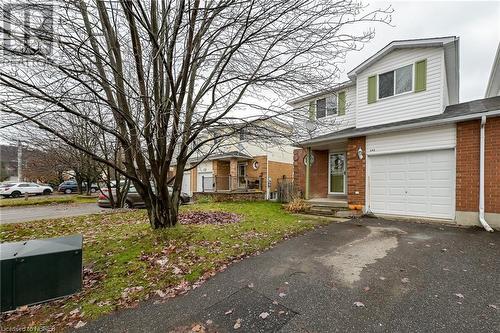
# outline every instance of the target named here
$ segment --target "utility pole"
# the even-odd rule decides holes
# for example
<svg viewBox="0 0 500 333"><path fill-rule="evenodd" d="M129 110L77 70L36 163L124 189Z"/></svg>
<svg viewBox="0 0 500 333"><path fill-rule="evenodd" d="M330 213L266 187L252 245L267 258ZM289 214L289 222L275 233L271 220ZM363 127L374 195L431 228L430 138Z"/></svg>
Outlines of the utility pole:
<svg viewBox="0 0 500 333"><path fill-rule="evenodd" d="M17 140L17 144L18 148L17 157L18 170L17 171L18 181L21 182L22 180L22 146L19 140Z"/></svg>

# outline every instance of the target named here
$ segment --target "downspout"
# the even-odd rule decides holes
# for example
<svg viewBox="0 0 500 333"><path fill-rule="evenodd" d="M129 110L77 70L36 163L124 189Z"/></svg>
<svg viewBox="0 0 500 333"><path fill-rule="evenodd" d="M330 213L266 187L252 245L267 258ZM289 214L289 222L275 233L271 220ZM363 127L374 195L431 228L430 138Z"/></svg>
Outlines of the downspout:
<svg viewBox="0 0 500 333"><path fill-rule="evenodd" d="M306 171L305 190L305 199L307 200L309 199L310 185L310 169L311 149L309 146L307 149L306 167Z"/></svg>
<svg viewBox="0 0 500 333"><path fill-rule="evenodd" d="M481 118L480 137L480 177L479 200L479 220L484 229L490 232L494 231L489 225L485 219L484 202L484 166L485 144L485 132L486 116L483 115Z"/></svg>

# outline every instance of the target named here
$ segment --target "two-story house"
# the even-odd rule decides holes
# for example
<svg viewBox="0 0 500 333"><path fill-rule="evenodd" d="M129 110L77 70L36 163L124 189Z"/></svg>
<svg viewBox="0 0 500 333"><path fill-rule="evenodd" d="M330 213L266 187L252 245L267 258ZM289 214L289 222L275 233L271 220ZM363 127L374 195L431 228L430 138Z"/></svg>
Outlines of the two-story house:
<svg viewBox="0 0 500 333"><path fill-rule="evenodd" d="M287 133L291 133L291 127L279 121L272 119L265 119L248 123L240 123L212 128L206 131L200 136L199 141L204 141L211 138L213 139L196 151L196 155L189 159L189 170L185 171L183 176L182 191L191 195L216 195L218 200L265 199L275 199L278 183L283 179L291 180L293 176L293 152L294 148L286 138Z"/></svg>
<svg viewBox="0 0 500 333"><path fill-rule="evenodd" d="M459 104L459 38L449 37L394 41L366 60L348 73L349 80L329 90L291 100L289 104L295 109L309 114L311 123L333 123L332 130L313 134L312 138L302 141L301 148L294 151L294 179L306 198L319 207L348 207L381 216L399 216L438 219L447 222L465 225L481 224L485 221L500 228L500 97L493 97Z"/></svg>

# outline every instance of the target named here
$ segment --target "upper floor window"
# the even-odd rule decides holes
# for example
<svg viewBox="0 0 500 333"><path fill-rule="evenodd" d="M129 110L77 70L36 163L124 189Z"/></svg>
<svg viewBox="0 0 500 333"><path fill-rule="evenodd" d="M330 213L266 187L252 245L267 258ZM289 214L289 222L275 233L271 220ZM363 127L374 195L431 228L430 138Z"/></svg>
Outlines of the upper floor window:
<svg viewBox="0 0 500 333"><path fill-rule="evenodd" d="M316 119L323 118L323 117L337 114L337 97L336 95L332 95L325 98L320 99L316 100Z"/></svg>
<svg viewBox="0 0 500 333"><path fill-rule="evenodd" d="M392 71L381 74L379 74L378 93L378 99L383 98L404 93L407 92L412 91L413 73L413 65L408 65Z"/></svg>

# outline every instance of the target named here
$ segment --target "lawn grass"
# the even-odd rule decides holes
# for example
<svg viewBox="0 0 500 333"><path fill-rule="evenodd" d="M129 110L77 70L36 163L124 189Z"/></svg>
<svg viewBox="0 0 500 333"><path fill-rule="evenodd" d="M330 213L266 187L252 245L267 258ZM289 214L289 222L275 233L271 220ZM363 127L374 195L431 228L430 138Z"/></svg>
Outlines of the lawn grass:
<svg viewBox="0 0 500 333"><path fill-rule="evenodd" d="M36 326L55 326L58 331L64 329L68 323L73 326L80 321L85 322L111 312L116 309L132 305L148 297L172 297L189 289L192 284L205 280L227 266L230 262L268 248L277 242L292 235L307 231L327 221L319 219L309 219L285 213L279 204L267 202L211 203L183 206L181 210L225 211L240 214L242 218L238 223L222 225L181 225L167 230L151 230L144 210L111 214L95 215L0 226L0 238L2 242L51 237L81 233L84 238L84 268L90 273L84 280L84 291L70 298L45 304L26 313L18 313L4 319L4 327L18 327L30 324Z"/></svg>
<svg viewBox="0 0 500 333"><path fill-rule="evenodd" d="M8 207L21 206L38 205L61 204L68 203L96 203L98 198L94 197L75 195L54 196L30 196L27 200L24 198L9 198L0 200L0 207Z"/></svg>

